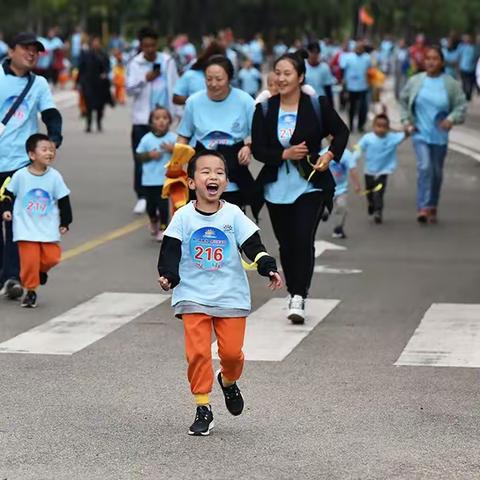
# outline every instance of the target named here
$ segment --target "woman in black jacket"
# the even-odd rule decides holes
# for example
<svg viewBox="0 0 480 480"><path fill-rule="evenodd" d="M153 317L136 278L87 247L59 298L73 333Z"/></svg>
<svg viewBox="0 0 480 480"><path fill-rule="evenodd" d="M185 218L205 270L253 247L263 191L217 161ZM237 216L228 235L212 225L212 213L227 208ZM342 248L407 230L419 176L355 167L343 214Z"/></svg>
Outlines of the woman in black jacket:
<svg viewBox="0 0 480 480"><path fill-rule="evenodd" d="M265 164L257 179L257 183L263 190L275 235L280 245L280 257L290 298L288 318L295 324L304 324L304 307L314 270L314 241L318 225L325 207L331 209L335 183L328 166L331 160L339 161L348 142L349 131L326 97L311 97L300 91L305 78L305 64L306 52L284 54L273 65L280 93L255 108L252 130L252 153L257 160ZM322 139L330 135L334 138L329 149L324 155L319 156Z"/></svg>

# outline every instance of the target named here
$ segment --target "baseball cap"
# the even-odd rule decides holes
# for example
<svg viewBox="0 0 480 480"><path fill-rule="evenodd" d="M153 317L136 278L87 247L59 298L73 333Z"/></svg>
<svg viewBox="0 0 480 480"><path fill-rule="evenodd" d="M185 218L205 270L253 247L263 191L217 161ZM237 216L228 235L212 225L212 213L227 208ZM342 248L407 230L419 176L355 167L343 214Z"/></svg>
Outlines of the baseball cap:
<svg viewBox="0 0 480 480"><path fill-rule="evenodd" d="M13 37L10 43L10 47L13 49L17 45L35 45L39 52L44 52L45 48L43 44L39 41L37 37L34 33L26 32L22 32Z"/></svg>

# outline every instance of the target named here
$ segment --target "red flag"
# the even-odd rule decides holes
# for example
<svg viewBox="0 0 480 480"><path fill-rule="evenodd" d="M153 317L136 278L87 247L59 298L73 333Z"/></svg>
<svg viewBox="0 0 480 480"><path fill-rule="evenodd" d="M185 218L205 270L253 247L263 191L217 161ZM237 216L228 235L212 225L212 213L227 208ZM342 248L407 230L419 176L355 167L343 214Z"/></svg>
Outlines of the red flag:
<svg viewBox="0 0 480 480"><path fill-rule="evenodd" d="M370 15L365 8L366 7L361 7L359 11L359 19L360 23L365 24L363 25L371 26L373 25L375 20L374 20L373 16Z"/></svg>

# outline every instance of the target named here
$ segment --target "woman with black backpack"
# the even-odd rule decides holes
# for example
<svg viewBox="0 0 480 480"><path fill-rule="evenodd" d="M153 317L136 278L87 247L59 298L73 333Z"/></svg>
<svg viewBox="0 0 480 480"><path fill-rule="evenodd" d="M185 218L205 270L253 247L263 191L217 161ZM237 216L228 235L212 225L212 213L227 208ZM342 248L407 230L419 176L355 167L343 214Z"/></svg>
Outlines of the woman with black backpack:
<svg viewBox="0 0 480 480"><path fill-rule="evenodd" d="M349 130L325 96L311 97L300 90L305 80L305 51L283 54L276 60L274 67L279 93L268 100L257 105L254 115L252 130L252 153L257 160L265 164L257 179L257 184L262 188L276 238L280 247L280 257L289 294L288 317L293 324L303 324L305 319L304 307L314 270L314 244L317 227L325 208L331 209L335 183L328 166L331 160L339 161L348 142ZM329 150L320 156L322 139L330 135L333 137Z"/></svg>

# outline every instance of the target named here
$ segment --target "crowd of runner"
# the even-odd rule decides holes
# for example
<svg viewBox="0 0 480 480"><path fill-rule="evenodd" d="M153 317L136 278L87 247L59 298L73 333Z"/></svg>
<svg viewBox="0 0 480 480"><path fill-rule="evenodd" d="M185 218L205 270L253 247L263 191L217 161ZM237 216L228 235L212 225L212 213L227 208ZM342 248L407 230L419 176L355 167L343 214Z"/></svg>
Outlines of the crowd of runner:
<svg viewBox="0 0 480 480"><path fill-rule="evenodd" d="M207 435L214 423L208 399L212 386L210 339L213 327L218 337L222 370L217 377L230 413L240 415L244 404L236 382L242 372L245 319L251 309L248 285L238 251L251 260L261 275L268 277L273 290L284 286L274 258L267 253L258 233L259 213L265 203L279 247L279 257L288 294L288 319L294 324L305 323L305 304L314 270L314 241L320 221L333 215L332 236L346 239L347 201L350 181L356 194L366 197L366 210L377 225L383 223L387 179L397 170L397 147L411 136L417 161L417 219L420 224L435 224L450 129L465 120L467 103L473 96L480 48L469 35L442 39L438 45L429 45L421 34L412 45L386 37L377 46L364 39L336 43L328 39L301 38L289 45L280 39L268 49L260 34L250 40L236 39L229 28L203 39L197 48L184 33L174 38L162 52L158 50L159 36L146 26L132 43L114 34L105 49L100 37L87 35L79 29L65 41L53 27L44 38L25 33L14 37L8 47L0 40L0 56L6 57L0 68L0 194L2 218L1 264L3 292L12 300L23 296L22 307L36 307L37 288L47 282L49 270L60 260L59 240L73 222L68 190L59 172L52 167L56 150L61 144L62 121L47 83L65 85L71 80L79 92L79 106L86 120L85 133L92 133L94 115L98 132L102 131L105 105L123 104L131 97L131 143L134 168L135 214L148 213L150 233L162 245L158 267L162 289L174 289L172 301L176 314L184 319L190 385L199 409L189 434ZM195 154L184 171L184 185L190 189L190 202L179 209L165 193L168 165L190 145ZM400 104L402 128L392 131L388 110L382 101L382 90L389 75ZM38 135L37 118L39 112L49 135ZM253 158L263 165L257 176L250 168ZM361 185L359 160L363 157L364 186ZM360 133L349 149L349 134ZM213 284L207 296L200 286Z"/></svg>

